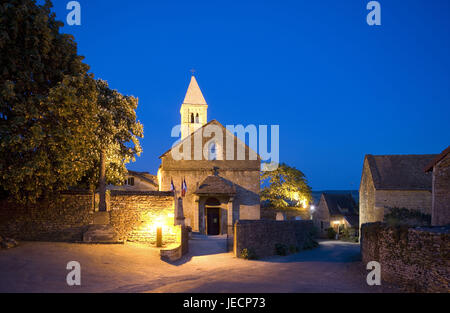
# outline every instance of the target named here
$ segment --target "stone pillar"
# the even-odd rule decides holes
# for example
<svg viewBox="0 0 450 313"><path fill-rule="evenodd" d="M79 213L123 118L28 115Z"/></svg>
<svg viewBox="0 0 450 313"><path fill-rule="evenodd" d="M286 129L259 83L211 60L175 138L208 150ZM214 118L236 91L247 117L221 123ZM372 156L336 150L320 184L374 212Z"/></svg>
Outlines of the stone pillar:
<svg viewBox="0 0 450 313"><path fill-rule="evenodd" d="M191 221L193 231L197 231L200 232L201 230L201 224L202 224L200 220L201 216L200 212L200 201L199 196L194 196L194 207L195 205L193 212L193 221Z"/></svg>
<svg viewBox="0 0 450 313"><path fill-rule="evenodd" d="M183 210L183 199L180 197L179 197L177 202L175 220L175 225L181 225L183 228L185 225L185 218Z"/></svg>
<svg viewBox="0 0 450 313"><path fill-rule="evenodd" d="M227 205L227 232L228 236L232 236L234 235L233 228L233 209L234 197L230 197L228 202Z"/></svg>

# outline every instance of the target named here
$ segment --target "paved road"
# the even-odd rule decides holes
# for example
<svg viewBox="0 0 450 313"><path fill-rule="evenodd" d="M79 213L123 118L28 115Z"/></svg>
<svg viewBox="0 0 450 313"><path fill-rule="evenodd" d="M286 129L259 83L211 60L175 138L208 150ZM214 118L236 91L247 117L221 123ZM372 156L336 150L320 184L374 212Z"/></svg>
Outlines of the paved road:
<svg viewBox="0 0 450 313"><path fill-rule="evenodd" d="M371 287L366 284L364 267L359 260L359 244L330 241L322 241L317 249L301 252L297 254L284 257L273 257L260 260L249 261L235 258L232 254L225 252L225 239L220 237L204 239L197 237L190 242L190 254L174 264L170 264L159 260L159 250L147 246L131 244L121 245L96 245L57 243L26 242L14 249L0 251L0 292L253 292L258 293L269 292L389 292L394 290L385 286ZM66 285L67 263L74 260L80 262L82 275L82 286L70 287Z"/></svg>

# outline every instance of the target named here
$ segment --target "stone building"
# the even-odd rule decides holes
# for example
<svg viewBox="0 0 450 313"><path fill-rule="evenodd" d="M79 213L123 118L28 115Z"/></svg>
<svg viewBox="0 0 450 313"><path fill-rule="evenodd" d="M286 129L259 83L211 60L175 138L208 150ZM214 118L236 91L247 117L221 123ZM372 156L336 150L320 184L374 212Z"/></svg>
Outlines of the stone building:
<svg viewBox="0 0 450 313"><path fill-rule="evenodd" d="M359 192L360 214L360 226L365 223L383 221L388 208L404 208L421 211L422 213L431 214L432 196L431 192L432 188L432 178L430 173L424 173L423 169L428 164L437 156L435 155L366 155L364 161L362 175Z"/></svg>
<svg viewBox="0 0 450 313"><path fill-rule="evenodd" d="M432 226L441 226L450 224L450 146L446 149L429 164L424 168L426 173L432 172Z"/></svg>
<svg viewBox="0 0 450 313"><path fill-rule="evenodd" d="M358 208L351 194L332 194L322 193L320 200L313 214L314 225L319 229L321 236L325 236L327 232L326 229L332 227L337 231L343 228L359 228L359 223Z"/></svg>
<svg viewBox="0 0 450 313"><path fill-rule="evenodd" d="M107 188L109 190L135 191L158 191L159 189L158 180L156 175L152 175L147 172L139 172L128 170L128 174L122 186L108 185Z"/></svg>
<svg viewBox="0 0 450 313"><path fill-rule="evenodd" d="M168 191L172 189L172 182L178 198L181 194L182 182L186 182L187 191L183 200L183 207L186 226L192 227L193 231L211 235L224 234L232 234L234 222L239 219L260 219L260 174L261 162L260 157L243 142L216 120L207 122L207 110L208 106L193 75L180 111L181 117L181 139L169 150L160 156L161 164L158 173L159 191Z"/></svg>

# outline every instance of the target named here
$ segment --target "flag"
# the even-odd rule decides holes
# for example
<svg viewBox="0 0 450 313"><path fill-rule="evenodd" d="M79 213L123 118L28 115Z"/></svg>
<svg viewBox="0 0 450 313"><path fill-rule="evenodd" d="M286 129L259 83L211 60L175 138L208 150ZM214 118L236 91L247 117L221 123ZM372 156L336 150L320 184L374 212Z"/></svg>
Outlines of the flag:
<svg viewBox="0 0 450 313"><path fill-rule="evenodd" d="M182 191L182 197L185 197L187 191L187 187L185 179L183 179L181 191Z"/></svg>
<svg viewBox="0 0 450 313"><path fill-rule="evenodd" d="M172 178L171 181L171 191L175 191L175 187Z"/></svg>

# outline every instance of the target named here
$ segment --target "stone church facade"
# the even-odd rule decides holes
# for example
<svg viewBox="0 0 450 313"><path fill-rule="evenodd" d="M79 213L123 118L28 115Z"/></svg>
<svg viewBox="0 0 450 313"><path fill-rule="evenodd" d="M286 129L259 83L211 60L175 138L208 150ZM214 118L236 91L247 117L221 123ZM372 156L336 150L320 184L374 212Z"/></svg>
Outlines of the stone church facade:
<svg viewBox="0 0 450 313"><path fill-rule="evenodd" d="M190 226L194 232L210 235L227 234L232 235L235 221L240 220L260 220L260 175L261 161L258 155L216 120L207 121L207 110L208 106L193 75L180 111L181 117L181 140L169 150L160 156L161 164L158 173L159 191L171 191L173 183L177 197L181 196L182 182L186 181L187 191L183 198L183 208L186 226ZM177 153L184 155L181 160ZM243 151L244 155L237 153Z"/></svg>

